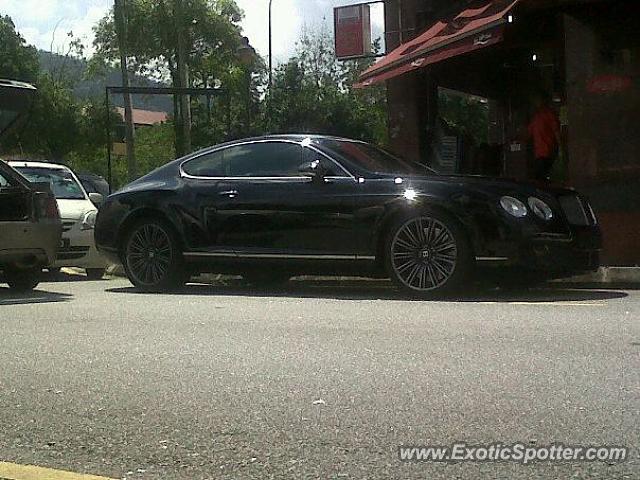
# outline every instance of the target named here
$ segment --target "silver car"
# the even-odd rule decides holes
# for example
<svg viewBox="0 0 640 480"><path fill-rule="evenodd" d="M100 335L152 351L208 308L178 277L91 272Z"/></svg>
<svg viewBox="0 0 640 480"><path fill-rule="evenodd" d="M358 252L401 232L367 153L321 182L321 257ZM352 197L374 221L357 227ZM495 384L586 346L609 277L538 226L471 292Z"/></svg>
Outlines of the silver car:
<svg viewBox="0 0 640 480"><path fill-rule="evenodd" d="M62 225L56 200L48 184L31 183L4 162L0 160L0 239L0 269L3 279L11 288L21 291L31 290L38 285L42 269L54 264L58 250L61 245ZM20 119L22 115L28 108L36 88L23 83L0 80L0 140Z"/></svg>

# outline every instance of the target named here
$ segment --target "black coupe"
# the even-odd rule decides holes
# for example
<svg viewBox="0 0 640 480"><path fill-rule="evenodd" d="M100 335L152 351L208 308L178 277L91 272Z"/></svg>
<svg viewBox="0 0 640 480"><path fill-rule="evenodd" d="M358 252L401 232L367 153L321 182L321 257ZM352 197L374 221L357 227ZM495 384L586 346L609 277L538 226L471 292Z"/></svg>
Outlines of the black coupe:
<svg viewBox="0 0 640 480"><path fill-rule="evenodd" d="M549 279L598 269L602 235L589 203L573 190L489 178L440 175L421 164L405 161L365 142L324 136L284 135L242 140L215 146L169 163L110 196L100 210L95 230L97 248L115 262L122 263L131 282L144 291L164 291L184 283L195 272L238 273L250 282L283 282L299 274L333 274L390 277L399 287L414 294L429 296L465 287L480 267L502 267L501 272L537 273Z"/></svg>

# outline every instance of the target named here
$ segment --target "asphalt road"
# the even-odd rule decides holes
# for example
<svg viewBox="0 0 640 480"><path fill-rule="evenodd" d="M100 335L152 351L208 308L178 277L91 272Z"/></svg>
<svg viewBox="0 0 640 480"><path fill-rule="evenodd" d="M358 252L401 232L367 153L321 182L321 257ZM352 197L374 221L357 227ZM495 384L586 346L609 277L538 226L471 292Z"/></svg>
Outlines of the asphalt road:
<svg viewBox="0 0 640 480"><path fill-rule="evenodd" d="M254 291L238 286L191 285L175 295L139 295L123 280L92 282L70 277L64 281L43 284L38 292L20 298L0 286L0 461L38 465L117 478L174 479L501 479L640 479L640 291L555 289L508 295L494 292L454 302L405 301L383 284L356 281L338 289L334 282L298 282L281 291ZM443 445L459 440L469 443L584 444L627 445L633 459L622 464L576 463L521 465L506 463L408 464L398 461L398 445Z"/></svg>

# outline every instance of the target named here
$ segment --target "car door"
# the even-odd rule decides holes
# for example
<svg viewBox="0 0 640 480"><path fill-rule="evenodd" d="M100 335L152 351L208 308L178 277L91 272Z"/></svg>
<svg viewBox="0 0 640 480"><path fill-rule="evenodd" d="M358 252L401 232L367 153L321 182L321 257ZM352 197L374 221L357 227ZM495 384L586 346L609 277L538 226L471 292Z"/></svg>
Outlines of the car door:
<svg viewBox="0 0 640 480"><path fill-rule="evenodd" d="M186 164L184 168L189 178L189 189L195 192L209 241L207 251L223 254L231 252L243 256L315 257L342 255L357 255L357 246L352 240L354 228L353 191L356 186L355 180L343 173L331 175L323 182L315 182L308 176L300 173L300 167L317 153L302 147L298 142L269 140L236 145L214 153L209 158Z"/></svg>

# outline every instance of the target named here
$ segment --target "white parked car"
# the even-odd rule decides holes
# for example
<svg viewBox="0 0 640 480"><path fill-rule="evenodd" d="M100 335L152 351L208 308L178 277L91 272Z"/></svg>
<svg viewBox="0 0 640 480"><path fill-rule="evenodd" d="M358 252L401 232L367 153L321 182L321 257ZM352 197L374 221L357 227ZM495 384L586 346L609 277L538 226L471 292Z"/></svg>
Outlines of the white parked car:
<svg viewBox="0 0 640 480"><path fill-rule="evenodd" d="M107 264L106 259L96 250L94 238L94 229L97 213L97 207L103 200L103 196L97 193L87 194L75 174L67 166L51 163L24 161L13 161L8 163L31 182L48 182L56 198L63 227L62 239L56 262L49 270L57 270L63 267L76 267L85 269L88 278L96 280L103 277Z"/></svg>

